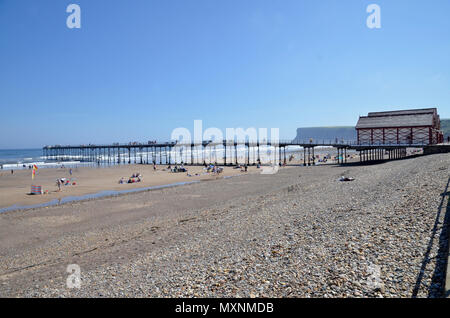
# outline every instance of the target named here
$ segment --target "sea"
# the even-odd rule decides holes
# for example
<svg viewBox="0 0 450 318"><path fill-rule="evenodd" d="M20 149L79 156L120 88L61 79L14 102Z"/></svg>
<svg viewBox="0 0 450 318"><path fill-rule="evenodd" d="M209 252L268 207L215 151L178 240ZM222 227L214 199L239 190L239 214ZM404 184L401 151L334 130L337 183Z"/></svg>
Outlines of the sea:
<svg viewBox="0 0 450 318"><path fill-rule="evenodd" d="M45 160L45 157L43 157L43 152L42 148L37 148L35 149L0 149L0 169L7 170L13 169L14 170L23 169L27 169L34 164L40 167L58 167L62 165L70 166L74 165L83 164L78 161L60 162Z"/></svg>

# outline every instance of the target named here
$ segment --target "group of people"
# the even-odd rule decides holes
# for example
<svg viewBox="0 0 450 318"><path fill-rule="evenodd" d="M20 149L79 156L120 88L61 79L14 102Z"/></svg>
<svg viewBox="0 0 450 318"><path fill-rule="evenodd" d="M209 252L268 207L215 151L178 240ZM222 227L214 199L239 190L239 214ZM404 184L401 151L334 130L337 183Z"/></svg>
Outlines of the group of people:
<svg viewBox="0 0 450 318"><path fill-rule="evenodd" d="M120 179L118 183L120 184L127 183L132 183L141 182L142 180L142 175L139 173L134 173L127 179L129 180L125 182L125 178L123 177Z"/></svg>
<svg viewBox="0 0 450 318"><path fill-rule="evenodd" d="M71 179L63 178L60 178L56 179L56 186L58 187L58 191L61 191L61 186L74 185L76 185L76 182Z"/></svg>
<svg viewBox="0 0 450 318"><path fill-rule="evenodd" d="M208 173L210 172L214 174L219 174L223 172L223 168L221 167L217 167L219 166L211 164L208 166L207 164L206 167L203 169L206 169L207 174Z"/></svg>
<svg viewBox="0 0 450 318"><path fill-rule="evenodd" d="M171 165L170 165L166 168L170 171L175 173L182 172L186 172L188 171L184 166L183 164L179 165L181 166L175 165L173 169Z"/></svg>

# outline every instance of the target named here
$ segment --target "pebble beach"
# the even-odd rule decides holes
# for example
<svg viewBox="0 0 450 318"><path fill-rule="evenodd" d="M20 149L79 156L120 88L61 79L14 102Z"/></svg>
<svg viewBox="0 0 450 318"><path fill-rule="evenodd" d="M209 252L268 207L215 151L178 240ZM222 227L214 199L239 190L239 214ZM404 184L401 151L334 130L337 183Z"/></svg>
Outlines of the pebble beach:
<svg viewBox="0 0 450 318"><path fill-rule="evenodd" d="M448 253L448 190L450 158L446 153L366 165L352 164L344 166L332 165L281 168L277 174L265 175L254 173L181 186L22 211L10 211L0 214L0 297L326 297L443 297ZM68 264L78 264L81 270L81 288L66 288ZM350 182L339 182L341 176L355 178Z"/></svg>

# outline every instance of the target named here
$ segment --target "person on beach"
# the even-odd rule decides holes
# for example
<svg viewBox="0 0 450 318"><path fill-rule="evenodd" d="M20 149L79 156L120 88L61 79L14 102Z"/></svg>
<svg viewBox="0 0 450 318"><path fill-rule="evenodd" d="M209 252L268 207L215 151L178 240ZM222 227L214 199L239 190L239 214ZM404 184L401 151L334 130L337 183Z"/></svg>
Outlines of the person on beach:
<svg viewBox="0 0 450 318"><path fill-rule="evenodd" d="M58 193L61 189L61 183L60 179L57 179L56 182L56 184L58 188Z"/></svg>
<svg viewBox="0 0 450 318"><path fill-rule="evenodd" d="M72 175L72 169L69 169L69 174Z"/></svg>
<svg viewBox="0 0 450 318"><path fill-rule="evenodd" d="M156 170L156 164L157 163L153 162L153 168L155 172Z"/></svg>
<svg viewBox="0 0 450 318"><path fill-rule="evenodd" d="M11 170L11 174L15 173L14 172L12 168Z"/></svg>

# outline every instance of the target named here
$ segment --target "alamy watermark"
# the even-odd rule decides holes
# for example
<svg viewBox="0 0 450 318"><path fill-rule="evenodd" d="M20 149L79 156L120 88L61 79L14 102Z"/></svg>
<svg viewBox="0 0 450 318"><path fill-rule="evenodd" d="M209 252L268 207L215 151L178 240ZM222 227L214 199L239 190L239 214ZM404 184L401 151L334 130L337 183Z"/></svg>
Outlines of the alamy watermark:
<svg viewBox="0 0 450 318"><path fill-rule="evenodd" d="M366 18L366 26L370 29L381 29L381 7L377 4L371 4L366 7L366 12L371 14ZM81 28L81 7L77 4L69 4L66 9L66 12L71 14L66 18L66 24L69 29L77 28L77 29Z"/></svg>
<svg viewBox="0 0 450 318"><path fill-rule="evenodd" d="M81 288L81 269L79 265L75 264L71 264L67 266L66 271L66 272L70 273L66 280L66 284L67 288L71 289L76 288L78 289Z"/></svg>
<svg viewBox="0 0 450 318"><path fill-rule="evenodd" d="M381 9L379 5L375 4L369 4L371 5L367 6L366 12L371 14L367 17L366 24L369 29L380 29L381 27Z"/></svg>
<svg viewBox="0 0 450 318"><path fill-rule="evenodd" d="M367 271L369 275L366 282L368 287L372 289L372 290L376 290L381 289L383 285L381 279L381 266L377 265L370 263L369 265L368 263Z"/></svg>
<svg viewBox="0 0 450 318"><path fill-rule="evenodd" d="M71 14L67 17L66 22L66 24L69 29L77 28L81 28L81 9L79 5L75 4L69 4L66 9L66 12Z"/></svg>
<svg viewBox="0 0 450 318"><path fill-rule="evenodd" d="M192 144L197 145L206 143L208 145L224 145L227 147L241 147L245 145L253 148L258 147L258 159L264 158L267 163L271 164L271 167L263 167L262 174L273 174L278 171L277 160L281 162L276 150L279 145L279 128L270 128L270 136L268 128L257 128L251 127L246 129L240 128L225 128L225 135L222 130L216 127L210 127L204 130L202 120L194 120L194 128L193 135L188 128L182 127L175 128L171 134L171 140L177 142L175 148L188 147Z"/></svg>

